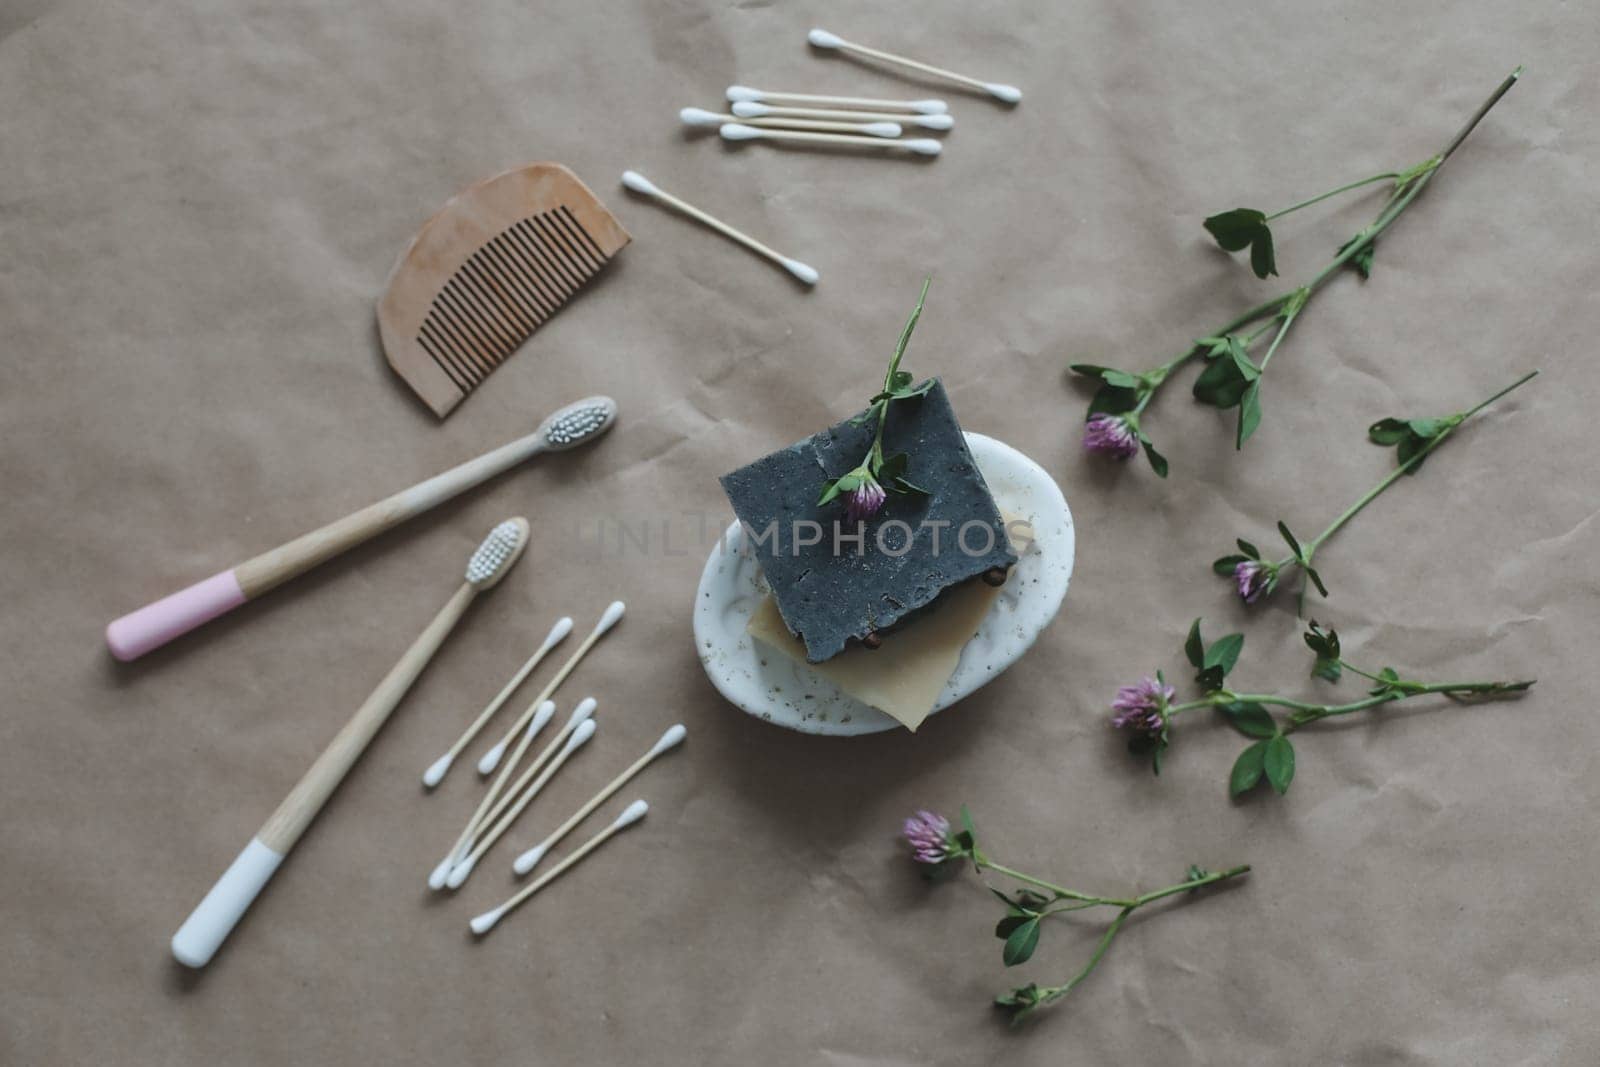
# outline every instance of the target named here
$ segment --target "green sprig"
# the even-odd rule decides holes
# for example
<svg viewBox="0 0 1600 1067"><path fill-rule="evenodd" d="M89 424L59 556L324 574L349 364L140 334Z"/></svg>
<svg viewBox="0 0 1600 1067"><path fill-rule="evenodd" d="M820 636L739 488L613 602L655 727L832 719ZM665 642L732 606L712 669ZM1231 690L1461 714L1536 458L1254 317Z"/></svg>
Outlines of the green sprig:
<svg viewBox="0 0 1600 1067"><path fill-rule="evenodd" d="M1274 562L1265 561L1252 544L1238 540L1242 554L1230 554L1214 560L1211 566L1214 573L1232 579L1239 564L1248 562L1260 565L1266 574L1261 594L1246 601L1254 604L1269 595L1284 575L1297 567L1306 575L1299 592L1299 611L1303 616L1307 582L1325 598L1329 595L1326 586L1312 562L1314 555L1329 538L1405 475L1414 474L1430 454L1466 421L1537 376L1539 372L1534 370L1467 410L1441 417L1404 419L1386 418L1372 424L1368 430L1369 440L1380 445L1397 447L1399 466L1344 511L1313 539L1299 540L1284 522L1277 522L1277 529L1289 550L1289 555Z"/></svg>
<svg viewBox="0 0 1600 1067"><path fill-rule="evenodd" d="M900 369L900 364L923 309L931 278L925 277L917 302L900 335L885 374L881 390L870 399L868 409L857 421L876 420L876 431L867 455L859 465L823 487L817 504L820 508L840 495L851 492L870 481L893 493L927 495L927 491L904 477L911 460L905 452L884 457L883 440L890 405L898 401L922 397L933 387L933 378L913 386L913 375Z"/></svg>
<svg viewBox="0 0 1600 1067"><path fill-rule="evenodd" d="M1223 686L1222 677L1207 673L1209 660L1227 664L1223 678L1238 660L1244 638L1234 633L1207 648L1200 637L1200 619L1196 619L1185 642L1185 656L1202 671L1197 679L1206 691L1202 698L1164 706L1161 717L1168 728L1178 716L1207 707L1252 742L1240 754L1229 772L1229 792L1236 797L1254 789L1265 780L1278 795L1287 791L1295 775L1297 752L1289 737L1305 727L1328 718L1339 717L1422 696L1441 695L1457 700L1493 698L1523 692L1535 685L1535 680L1503 681L1430 682L1404 678L1391 666L1373 673L1344 660L1338 634L1311 621L1303 637L1316 659L1311 673L1330 682L1337 682L1345 671L1373 682L1365 697L1344 703L1308 702L1271 693L1240 692ZM1287 714L1273 715L1273 707ZM1221 645L1224 652L1212 654Z"/></svg>
<svg viewBox="0 0 1600 1067"><path fill-rule="evenodd" d="M1088 415L1106 414L1124 417L1157 473L1165 478L1168 467L1139 422L1151 400L1178 367L1198 357L1207 364L1191 389L1197 400L1224 410L1238 408L1234 445L1239 449L1258 429L1263 415L1263 376L1303 309L1331 278L1348 268L1370 277L1375 243L1437 175L1440 168L1523 72L1520 66L1507 77L1440 153L1403 170L1382 172L1335 188L1271 214L1253 208L1238 208L1209 217L1203 224L1220 246L1229 251L1250 250L1250 265L1259 278L1277 274L1274 241L1269 222L1338 195L1382 182L1391 182L1390 194L1373 221L1341 245L1331 262L1306 283L1254 306L1193 343L1174 358L1144 373L1134 373L1087 363L1072 364L1072 371L1102 381L1089 406ZM1258 360L1251 356L1252 348L1263 341L1267 348Z"/></svg>

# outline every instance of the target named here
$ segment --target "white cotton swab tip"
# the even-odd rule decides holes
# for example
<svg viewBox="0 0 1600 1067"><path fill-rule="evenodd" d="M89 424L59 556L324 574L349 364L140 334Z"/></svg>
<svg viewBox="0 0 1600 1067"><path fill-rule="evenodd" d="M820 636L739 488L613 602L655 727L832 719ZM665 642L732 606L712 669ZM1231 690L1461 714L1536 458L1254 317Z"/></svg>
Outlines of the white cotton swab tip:
<svg viewBox="0 0 1600 1067"><path fill-rule="evenodd" d="M816 269L802 262L789 258L785 258L780 261L782 266L798 279L808 285L814 285L818 282L820 275Z"/></svg>
<svg viewBox="0 0 1600 1067"><path fill-rule="evenodd" d="M570 754L589 740L593 735L596 729L596 722L591 718L585 718L578 726L568 740L564 749L565 753Z"/></svg>
<svg viewBox="0 0 1600 1067"><path fill-rule="evenodd" d="M624 186L633 191L647 195L659 195L660 191L654 184L638 172L631 170L625 170L621 179Z"/></svg>
<svg viewBox="0 0 1600 1067"><path fill-rule="evenodd" d="M821 28L813 28L808 33L808 42L815 47L826 49L836 49L842 47L844 43L843 39Z"/></svg>
<svg viewBox="0 0 1600 1067"><path fill-rule="evenodd" d="M446 886L448 878L457 856L453 853L439 863L430 874L428 880L429 888L436 891L441 890Z"/></svg>
<svg viewBox="0 0 1600 1067"><path fill-rule="evenodd" d="M458 889L465 881L477 863L477 857L470 857L462 862L453 866L446 880L446 885L451 889Z"/></svg>
<svg viewBox="0 0 1600 1067"><path fill-rule="evenodd" d="M734 103L730 109L738 117L761 117L769 115L772 110L771 106L750 100L742 100Z"/></svg>
<svg viewBox="0 0 1600 1067"><path fill-rule="evenodd" d="M650 755L658 755L680 744L685 738L687 733L686 727L681 724L675 724L666 731L652 748Z"/></svg>
<svg viewBox="0 0 1600 1067"><path fill-rule="evenodd" d="M902 147L919 154L929 156L938 156L942 150L942 142L932 139L909 139L901 142Z"/></svg>
<svg viewBox="0 0 1600 1067"><path fill-rule="evenodd" d="M619 600L610 604L595 627L594 633L597 637L606 633L620 621L625 612L625 603Z"/></svg>
<svg viewBox="0 0 1600 1067"><path fill-rule="evenodd" d="M949 111L948 105L943 99L926 99L907 102L905 106L914 111L924 114L942 114Z"/></svg>
<svg viewBox="0 0 1600 1067"><path fill-rule="evenodd" d="M497 923L504 913L504 908L497 908L479 915L470 920L470 927L473 933L480 936L487 933Z"/></svg>
<svg viewBox="0 0 1600 1067"><path fill-rule="evenodd" d="M861 132L873 136L892 138L900 136L902 129L898 124L890 122L873 122L862 125Z"/></svg>
<svg viewBox="0 0 1600 1067"><path fill-rule="evenodd" d="M724 120L719 114L698 108L686 107L679 111L681 121L686 125L698 127L706 127L718 125Z"/></svg>
<svg viewBox="0 0 1600 1067"><path fill-rule="evenodd" d="M723 139L733 141L742 141L756 139L763 135L761 130L750 126L736 123L725 123L720 128L720 134Z"/></svg>
<svg viewBox="0 0 1600 1067"><path fill-rule="evenodd" d="M914 121L917 126L928 129L947 131L953 128L954 123L953 116L946 113L922 115Z"/></svg>
<svg viewBox="0 0 1600 1067"><path fill-rule="evenodd" d="M493 746L479 761L477 765L478 774L486 776L494 771L504 754L507 744L503 741Z"/></svg>
<svg viewBox="0 0 1600 1067"><path fill-rule="evenodd" d="M1019 88L999 83L985 83L984 88L989 94L1009 104L1017 104L1023 96Z"/></svg>
<svg viewBox="0 0 1600 1067"><path fill-rule="evenodd" d="M555 623L544 642L544 648L547 650L557 644L570 634L574 626L574 622L571 617L563 616Z"/></svg>
<svg viewBox="0 0 1600 1067"><path fill-rule="evenodd" d="M617 818L613 824L614 828L620 830L642 819L648 811L648 805L643 799L633 801Z"/></svg>
<svg viewBox="0 0 1600 1067"><path fill-rule="evenodd" d="M522 876L532 871L545 854L545 846L539 845L528 850L517 857L513 864L513 869L517 875Z"/></svg>
<svg viewBox="0 0 1600 1067"><path fill-rule="evenodd" d="M546 726L553 717L557 707L552 700L545 700L540 704L530 725L527 732L530 737L535 736Z"/></svg>
<svg viewBox="0 0 1600 1067"><path fill-rule="evenodd" d="M730 85L726 91L726 98L731 102L759 100L763 95L760 90L740 85Z"/></svg>
<svg viewBox="0 0 1600 1067"><path fill-rule="evenodd" d="M434 762L425 772L422 779L425 787L431 789L438 785L452 764L454 759L452 754L447 753Z"/></svg>

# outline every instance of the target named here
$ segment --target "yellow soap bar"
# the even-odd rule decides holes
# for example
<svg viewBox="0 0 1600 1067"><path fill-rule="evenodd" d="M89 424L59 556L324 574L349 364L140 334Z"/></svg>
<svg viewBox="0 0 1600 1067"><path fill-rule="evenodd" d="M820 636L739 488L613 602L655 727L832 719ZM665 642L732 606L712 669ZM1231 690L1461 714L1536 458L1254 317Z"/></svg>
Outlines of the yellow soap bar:
<svg viewBox="0 0 1600 1067"><path fill-rule="evenodd" d="M749 636L831 681L848 695L889 715L914 732L931 711L937 698L958 665L963 648L973 637L1002 589L974 579L943 593L928 612L885 636L881 647L875 650L855 645L823 663L807 663L804 643L789 631L770 594L754 611L747 627ZM1031 544L1031 531L1021 537L1014 532L1012 540Z"/></svg>

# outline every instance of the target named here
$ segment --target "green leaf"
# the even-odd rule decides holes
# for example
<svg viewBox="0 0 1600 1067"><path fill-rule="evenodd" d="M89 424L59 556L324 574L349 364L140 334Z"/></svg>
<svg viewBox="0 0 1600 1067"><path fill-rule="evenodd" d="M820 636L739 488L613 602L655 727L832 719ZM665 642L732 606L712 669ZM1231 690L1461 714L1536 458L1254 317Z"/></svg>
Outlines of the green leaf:
<svg viewBox="0 0 1600 1067"><path fill-rule="evenodd" d="M1253 435L1259 425L1262 415L1260 396L1261 388L1260 380L1251 382L1242 394L1236 432L1236 450L1240 450L1245 442Z"/></svg>
<svg viewBox="0 0 1600 1067"><path fill-rule="evenodd" d="M1254 738L1270 738L1277 735L1278 729L1274 719L1263 705L1253 702L1235 702L1219 707L1219 711L1226 717L1231 725L1241 733Z"/></svg>
<svg viewBox="0 0 1600 1067"><path fill-rule="evenodd" d="M1303 559L1303 551L1299 543L1283 521L1279 520L1276 527L1290 549L1296 560Z"/></svg>
<svg viewBox="0 0 1600 1067"><path fill-rule="evenodd" d="M963 830L975 840L975 831L970 812L966 804L961 804L959 811L959 817Z"/></svg>
<svg viewBox="0 0 1600 1067"><path fill-rule="evenodd" d="M1220 669L1223 676L1232 670L1238 659L1244 643L1244 636L1238 632L1219 639L1207 649L1203 659L1203 666L1208 669L1215 667Z"/></svg>
<svg viewBox="0 0 1600 1067"><path fill-rule="evenodd" d="M1108 384L1115 386L1129 388L1137 388L1141 381L1135 376L1119 370L1107 369L1101 375L1102 379Z"/></svg>
<svg viewBox="0 0 1600 1067"><path fill-rule="evenodd" d="M1389 446L1395 445L1406 438L1410 432L1409 426L1405 420L1394 418L1384 418L1372 424L1368 429L1368 436L1371 441L1380 445Z"/></svg>
<svg viewBox="0 0 1600 1067"><path fill-rule="evenodd" d="M1237 759L1230 773L1229 787L1231 796L1237 797L1254 788L1260 781L1263 775L1265 754L1269 741L1257 741L1245 749Z"/></svg>
<svg viewBox="0 0 1600 1067"><path fill-rule="evenodd" d="M1277 274L1272 234L1269 228L1263 222L1251 244L1251 266L1254 273L1258 278L1263 279Z"/></svg>
<svg viewBox="0 0 1600 1067"><path fill-rule="evenodd" d="M1263 761L1266 777L1276 792L1281 795L1287 791L1295 773L1295 753L1292 744L1286 736L1278 735L1267 742Z"/></svg>
<svg viewBox="0 0 1600 1067"><path fill-rule="evenodd" d="M1204 227L1224 250L1231 252L1240 251L1257 240L1258 235L1265 227L1265 213L1252 209L1239 208L1211 216L1203 221Z"/></svg>
<svg viewBox="0 0 1600 1067"><path fill-rule="evenodd" d="M1168 476L1169 467L1167 459L1158 452L1150 441L1141 434L1141 444L1145 455L1151 467L1159 477L1164 478Z"/></svg>
<svg viewBox="0 0 1600 1067"><path fill-rule="evenodd" d="M1236 543L1242 552L1249 558L1253 560L1260 560L1261 556L1259 549L1251 543L1241 539L1236 539Z"/></svg>
<svg viewBox="0 0 1600 1067"><path fill-rule="evenodd" d="M1011 931L1004 944L1002 955L1005 966L1014 966L1025 962L1030 958L1038 944L1040 921L1038 916L1027 920Z"/></svg>
<svg viewBox="0 0 1600 1067"><path fill-rule="evenodd" d="M1410 419L1406 424L1413 433L1425 439L1430 439L1436 436L1453 425L1451 420L1443 418Z"/></svg>
<svg viewBox="0 0 1600 1067"><path fill-rule="evenodd" d="M1376 241L1370 242L1348 261L1347 265L1358 272L1364 280L1370 278ZM1359 234L1339 247L1336 256L1341 256L1354 244L1361 239Z"/></svg>
<svg viewBox="0 0 1600 1067"><path fill-rule="evenodd" d="M1187 660L1195 667L1200 668L1204 666L1204 646L1200 630L1201 618L1197 617L1192 624L1185 641L1184 649Z"/></svg>
<svg viewBox="0 0 1600 1067"><path fill-rule="evenodd" d="M1108 383L1102 385L1090 401L1088 415L1103 413L1108 414L1122 414L1132 410L1138 405L1139 397L1136 389L1112 385Z"/></svg>
<svg viewBox="0 0 1600 1067"><path fill-rule="evenodd" d="M1336 659L1319 656L1315 661L1312 671L1312 676L1321 678L1330 682L1337 683L1340 679L1342 672L1341 663Z"/></svg>
<svg viewBox="0 0 1600 1067"><path fill-rule="evenodd" d="M891 375L890 388L890 392L898 392L909 387L913 380L913 376L910 372L902 370L897 370Z"/></svg>
<svg viewBox="0 0 1600 1067"><path fill-rule="evenodd" d="M1197 377L1192 387L1192 394L1196 399L1222 409L1231 408L1239 403L1250 383L1243 377L1235 361L1219 359L1207 365Z"/></svg>
<svg viewBox="0 0 1600 1067"><path fill-rule="evenodd" d="M818 500L818 507L825 505L834 499L840 494L841 490L837 482L827 485Z"/></svg>
<svg viewBox="0 0 1600 1067"><path fill-rule="evenodd" d="M1233 554L1215 560L1211 565L1214 573L1219 576L1231 578L1237 565L1244 562L1250 562L1251 558L1243 555Z"/></svg>
<svg viewBox="0 0 1600 1067"><path fill-rule="evenodd" d="M1236 335L1229 335L1227 339L1227 350L1235 367L1239 372L1241 377L1247 381L1253 381L1261 376L1261 370L1249 357L1241 340Z"/></svg>
<svg viewBox="0 0 1600 1067"><path fill-rule="evenodd" d="M1033 920L1030 916L1018 913L1007 916L999 920L995 928L995 936L1002 940L1008 940L1011 935L1019 927Z"/></svg>
<svg viewBox="0 0 1600 1067"><path fill-rule="evenodd" d="M903 475L909 464L909 456L905 453L897 453L883 460L879 465L875 474L880 481L891 481Z"/></svg>
<svg viewBox="0 0 1600 1067"><path fill-rule="evenodd" d="M1342 652L1337 631L1332 629L1323 630L1314 618L1308 623L1307 630L1303 635L1304 642L1316 655L1338 658Z"/></svg>
<svg viewBox="0 0 1600 1067"><path fill-rule="evenodd" d="M1327 590L1316 569L1308 565L1302 564L1306 574L1321 595L1325 598L1329 595Z"/></svg>
<svg viewBox="0 0 1600 1067"><path fill-rule="evenodd" d="M1420 455L1429 446L1429 441L1409 433L1398 445L1397 454L1397 461L1403 467L1414 458ZM1424 465L1425 459L1418 459L1414 465L1409 468L1407 474L1414 474Z"/></svg>
<svg viewBox="0 0 1600 1067"><path fill-rule="evenodd" d="M1205 667L1195 675L1195 681L1202 686L1203 692L1210 693L1221 688L1224 680L1224 673L1219 666Z"/></svg>
<svg viewBox="0 0 1600 1067"><path fill-rule="evenodd" d="M1094 378L1101 378L1106 371L1110 369L1099 365L1084 363L1069 364L1069 370L1082 376Z"/></svg>

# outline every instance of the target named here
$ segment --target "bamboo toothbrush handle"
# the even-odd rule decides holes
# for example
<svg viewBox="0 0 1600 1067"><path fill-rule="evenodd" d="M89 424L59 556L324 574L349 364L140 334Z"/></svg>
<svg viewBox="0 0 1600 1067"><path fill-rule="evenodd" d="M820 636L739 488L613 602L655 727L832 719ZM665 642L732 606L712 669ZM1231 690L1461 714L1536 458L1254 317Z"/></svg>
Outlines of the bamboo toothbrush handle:
<svg viewBox="0 0 1600 1067"><path fill-rule="evenodd" d="M176 933L171 944L175 958L189 967L206 965L381 727L456 624L479 591L472 584L464 582L307 771Z"/></svg>
<svg viewBox="0 0 1600 1067"><path fill-rule="evenodd" d="M527 460L545 447L543 434L536 432L471 460L113 621L106 629L106 641L115 658L128 662L267 592L278 585Z"/></svg>

